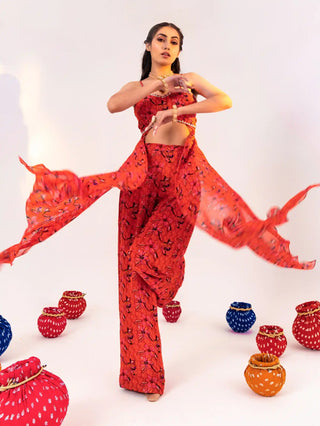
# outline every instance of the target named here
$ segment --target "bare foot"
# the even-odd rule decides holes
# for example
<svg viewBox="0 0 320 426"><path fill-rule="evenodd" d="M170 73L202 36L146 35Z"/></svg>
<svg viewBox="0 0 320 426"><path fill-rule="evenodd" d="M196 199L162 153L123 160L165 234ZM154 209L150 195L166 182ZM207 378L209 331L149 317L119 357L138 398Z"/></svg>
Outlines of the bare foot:
<svg viewBox="0 0 320 426"><path fill-rule="evenodd" d="M159 399L161 395L159 394L147 394L147 399L151 402L155 402Z"/></svg>

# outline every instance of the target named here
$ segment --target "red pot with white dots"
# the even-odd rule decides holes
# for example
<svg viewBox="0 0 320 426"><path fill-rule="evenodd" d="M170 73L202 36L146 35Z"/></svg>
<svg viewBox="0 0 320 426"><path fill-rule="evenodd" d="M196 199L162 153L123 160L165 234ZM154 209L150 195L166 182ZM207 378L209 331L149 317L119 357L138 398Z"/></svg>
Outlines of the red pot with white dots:
<svg viewBox="0 0 320 426"><path fill-rule="evenodd" d="M179 318L182 310L181 309L180 302L178 301L171 301L171 302L164 306L163 309L163 314L167 322L171 322L172 323L177 322L177 321Z"/></svg>
<svg viewBox="0 0 320 426"><path fill-rule="evenodd" d="M78 291L65 291L60 299L58 306L63 310L65 314L67 319L75 319L81 316L86 308L86 300L84 299L85 293Z"/></svg>
<svg viewBox="0 0 320 426"><path fill-rule="evenodd" d="M51 338L58 337L64 330L66 326L67 322L66 316L62 309L55 307L45 307L42 313L38 319L38 328L41 334L45 337Z"/></svg>
<svg viewBox="0 0 320 426"><path fill-rule="evenodd" d="M259 327L259 331L256 337L256 342L259 349L261 353L266 353L273 354L279 358L284 352L286 348L287 344L287 340L285 336L282 328L276 325L264 325Z"/></svg>
<svg viewBox="0 0 320 426"><path fill-rule="evenodd" d="M67 388L61 379L57 376L44 369L40 361L36 356L31 358L21 361L15 363L0 372L0 425L25 426L54 426L61 425L66 415L69 402L69 398Z"/></svg>
<svg viewBox="0 0 320 426"><path fill-rule="evenodd" d="M320 301L311 301L300 304L296 308L297 316L293 323L292 331L294 336L299 343L307 348L316 350L320 350Z"/></svg>

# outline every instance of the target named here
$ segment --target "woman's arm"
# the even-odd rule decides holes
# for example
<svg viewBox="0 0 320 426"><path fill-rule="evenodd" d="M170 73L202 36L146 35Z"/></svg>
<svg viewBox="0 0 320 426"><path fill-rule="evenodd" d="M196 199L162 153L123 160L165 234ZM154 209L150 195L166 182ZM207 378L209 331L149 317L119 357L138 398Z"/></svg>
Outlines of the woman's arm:
<svg viewBox="0 0 320 426"><path fill-rule="evenodd" d="M146 79L142 82L138 81L128 83L119 91L112 96L107 103L108 110L112 113L122 111L136 104L139 100L156 91L163 91L164 89L169 92L175 92L188 91L188 86L186 80L186 78L180 75L173 75L166 78L164 84L161 79Z"/></svg>
<svg viewBox="0 0 320 426"><path fill-rule="evenodd" d="M176 108L178 118L180 115L184 115L202 113L207 113L216 112L231 108L232 104L231 98L225 93L210 83L202 77L195 73L187 73L182 75L186 80L189 87L205 98L204 100ZM160 125L172 121L174 110L170 109L157 112L155 121L154 121L148 126L147 130L151 127L153 127L153 134L155 135Z"/></svg>
<svg viewBox="0 0 320 426"><path fill-rule="evenodd" d="M121 88L118 92L111 96L107 103L107 107L110 113L120 112L134 105L141 99L145 97L151 93L159 90L163 87L163 83L159 80L151 80L143 82L143 86L139 81L130 82Z"/></svg>
<svg viewBox="0 0 320 426"><path fill-rule="evenodd" d="M210 83L202 77L195 73L188 73L183 75L188 81L191 85L192 89L196 91L200 95L204 97L205 99L199 102L177 108L177 115L204 113L208 113L221 111L226 109L231 108L232 104L231 98L225 93Z"/></svg>

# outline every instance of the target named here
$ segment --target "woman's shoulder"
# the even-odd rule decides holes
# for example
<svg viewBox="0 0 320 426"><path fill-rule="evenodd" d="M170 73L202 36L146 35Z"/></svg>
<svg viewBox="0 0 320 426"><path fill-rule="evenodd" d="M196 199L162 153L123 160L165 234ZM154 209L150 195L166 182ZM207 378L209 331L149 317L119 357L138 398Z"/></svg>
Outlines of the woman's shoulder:
<svg viewBox="0 0 320 426"><path fill-rule="evenodd" d="M198 74L194 72L189 72L181 74L188 79L195 79L200 77L199 74Z"/></svg>

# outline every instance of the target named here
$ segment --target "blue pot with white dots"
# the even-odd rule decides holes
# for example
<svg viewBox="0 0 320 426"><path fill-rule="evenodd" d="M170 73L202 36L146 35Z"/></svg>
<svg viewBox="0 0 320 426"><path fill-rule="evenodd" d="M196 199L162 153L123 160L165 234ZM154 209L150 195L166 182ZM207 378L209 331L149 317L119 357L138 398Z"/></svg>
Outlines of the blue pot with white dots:
<svg viewBox="0 0 320 426"><path fill-rule="evenodd" d="M233 302L230 307L226 314L226 319L228 323L232 330L238 333L243 333L248 331L252 327L256 320L256 316L254 312L250 303L240 302Z"/></svg>
<svg viewBox="0 0 320 426"><path fill-rule="evenodd" d="M8 321L0 315L0 356L3 354L8 347L10 342L12 338L12 334L11 327Z"/></svg>

